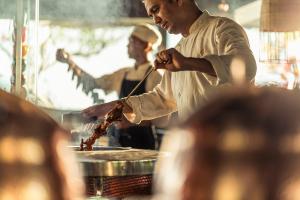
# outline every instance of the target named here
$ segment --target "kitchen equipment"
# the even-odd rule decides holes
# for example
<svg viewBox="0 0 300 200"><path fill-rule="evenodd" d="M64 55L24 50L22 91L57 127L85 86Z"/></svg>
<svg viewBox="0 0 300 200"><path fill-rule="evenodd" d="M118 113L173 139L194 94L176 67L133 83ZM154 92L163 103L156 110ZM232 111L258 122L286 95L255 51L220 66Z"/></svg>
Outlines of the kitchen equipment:
<svg viewBox="0 0 300 200"><path fill-rule="evenodd" d="M118 147L109 147L95 146L93 151L79 151L80 147L78 146L74 146L72 147L76 154L80 167L83 171L87 190L86 189L87 196L93 196L97 195L109 198L121 198L140 195L150 195L152 187L152 179L155 163L158 157L164 155L157 151L128 148Z"/></svg>

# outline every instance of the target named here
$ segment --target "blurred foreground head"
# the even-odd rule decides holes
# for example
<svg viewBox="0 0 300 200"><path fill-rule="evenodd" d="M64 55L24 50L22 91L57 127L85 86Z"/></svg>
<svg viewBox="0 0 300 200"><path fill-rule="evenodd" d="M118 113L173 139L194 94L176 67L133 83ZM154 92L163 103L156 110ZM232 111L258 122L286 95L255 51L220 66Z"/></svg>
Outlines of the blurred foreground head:
<svg viewBox="0 0 300 200"><path fill-rule="evenodd" d="M73 155L66 149L68 136L53 120L30 103L13 96L0 90L0 184L0 199L9 200L73 200L82 199L83 187L78 169Z"/></svg>
<svg viewBox="0 0 300 200"><path fill-rule="evenodd" d="M166 160L159 160L157 167L158 172L155 188L158 195L157 199L182 199L186 200L213 199L219 200L262 199L282 200L287 199L300 199L300 96L299 92L285 90L277 88L231 88L208 103L186 121L181 128L170 133L168 138L164 142L162 149L174 153Z"/></svg>

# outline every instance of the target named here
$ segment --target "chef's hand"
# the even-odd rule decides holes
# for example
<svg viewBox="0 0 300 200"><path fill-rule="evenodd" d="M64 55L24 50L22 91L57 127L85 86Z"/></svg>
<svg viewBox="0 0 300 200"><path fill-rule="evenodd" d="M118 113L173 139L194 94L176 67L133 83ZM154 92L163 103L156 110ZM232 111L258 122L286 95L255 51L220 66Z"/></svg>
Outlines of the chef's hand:
<svg viewBox="0 0 300 200"><path fill-rule="evenodd" d="M81 114L82 112L83 117L88 118L88 119L96 117L98 118L102 118L110 111L116 106L117 101L113 101L111 102L98 105L95 105L87 108L83 110L82 110Z"/></svg>
<svg viewBox="0 0 300 200"><path fill-rule="evenodd" d="M156 54L156 59L154 62L154 64L155 68L160 69L166 69L170 71L182 71L187 69L184 69L184 62L186 58L175 49L174 48L170 48L170 49L163 50Z"/></svg>
<svg viewBox="0 0 300 200"><path fill-rule="evenodd" d="M126 103L122 100L116 100L118 101L113 101L111 102L98 105L96 105L89 107L85 109L81 112L84 118L90 119L96 117L100 119L104 117L106 114L110 112L116 107L117 103L121 103L124 107L123 108L123 113L131 113L132 111L131 107Z"/></svg>

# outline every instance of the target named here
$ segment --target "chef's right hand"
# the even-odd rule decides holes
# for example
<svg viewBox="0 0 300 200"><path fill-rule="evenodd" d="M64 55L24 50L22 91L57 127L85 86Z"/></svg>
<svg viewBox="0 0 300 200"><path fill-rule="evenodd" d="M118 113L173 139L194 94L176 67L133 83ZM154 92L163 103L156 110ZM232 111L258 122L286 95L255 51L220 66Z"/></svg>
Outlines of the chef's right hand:
<svg viewBox="0 0 300 200"><path fill-rule="evenodd" d="M97 119L102 118L110 111L115 107L118 101L113 101L111 102L98 105L95 105L87 108L81 111L81 112L83 116L84 117L89 119L92 118L96 117L99 118Z"/></svg>
<svg viewBox="0 0 300 200"><path fill-rule="evenodd" d="M184 62L186 58L179 52L174 48L170 48L170 49L163 50L156 54L156 58L154 62L154 67L157 69L165 69L174 72L188 70L186 69L185 68Z"/></svg>

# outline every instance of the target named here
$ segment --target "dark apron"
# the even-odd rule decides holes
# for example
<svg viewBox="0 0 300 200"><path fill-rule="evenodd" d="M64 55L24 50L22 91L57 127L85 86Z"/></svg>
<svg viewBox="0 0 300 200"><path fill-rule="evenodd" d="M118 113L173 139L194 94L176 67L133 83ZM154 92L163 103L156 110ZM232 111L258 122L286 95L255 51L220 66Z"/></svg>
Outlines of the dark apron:
<svg viewBox="0 0 300 200"><path fill-rule="evenodd" d="M152 129L152 127L148 126L133 126L126 129L119 129L119 142L121 146L126 147L130 147L142 149L155 149L155 140L154 135ZM122 82L119 97L120 98L126 97L132 90L140 81L141 80L128 80L126 79L127 73L126 73ZM142 94L146 92L146 81L144 81L137 89L132 95L138 95ZM146 73L151 69L150 66Z"/></svg>

